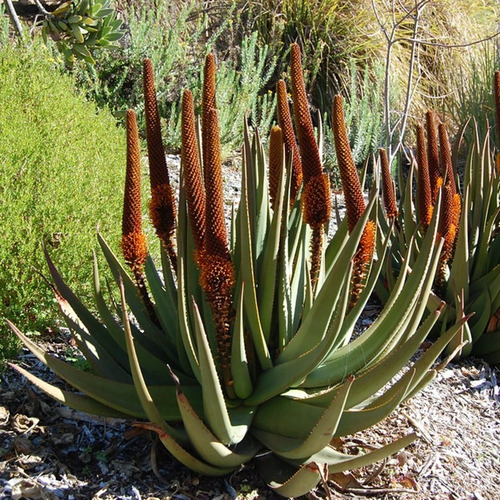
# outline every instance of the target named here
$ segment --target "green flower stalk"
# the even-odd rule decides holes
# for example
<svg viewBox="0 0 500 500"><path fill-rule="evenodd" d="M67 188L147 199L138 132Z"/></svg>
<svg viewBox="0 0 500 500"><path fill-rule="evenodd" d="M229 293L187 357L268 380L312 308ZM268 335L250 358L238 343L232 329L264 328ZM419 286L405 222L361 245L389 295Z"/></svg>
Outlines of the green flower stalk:
<svg viewBox="0 0 500 500"><path fill-rule="evenodd" d="M150 166L151 200L149 207L151 219L156 232L167 252L173 269L177 269L177 260L174 240L176 213L174 196L170 183L161 133L160 120L157 102L153 69L151 60L146 58L143 65L144 100L147 136L148 155Z"/></svg>

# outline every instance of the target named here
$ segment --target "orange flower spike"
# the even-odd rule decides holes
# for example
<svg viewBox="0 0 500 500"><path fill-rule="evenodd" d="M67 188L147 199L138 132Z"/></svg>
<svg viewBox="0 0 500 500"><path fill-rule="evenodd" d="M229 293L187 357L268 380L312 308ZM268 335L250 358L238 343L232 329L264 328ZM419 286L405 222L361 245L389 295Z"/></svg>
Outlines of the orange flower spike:
<svg viewBox="0 0 500 500"><path fill-rule="evenodd" d="M311 251L311 265L310 274L313 288L318 279L321 265L321 259L323 244L323 239L325 224L329 221L331 210L331 200L330 185L328 176L324 174L319 174L308 181L305 185L302 200L302 207L304 219L312 228Z"/></svg>
<svg viewBox="0 0 500 500"><path fill-rule="evenodd" d="M445 182L450 184L450 187L453 195L455 195L457 191L455 181L452 164L451 151L451 147L447 132L446 127L444 123L440 123L438 126L439 140L440 144L441 162L442 167L443 171L443 176L445 176L446 180Z"/></svg>
<svg viewBox="0 0 500 500"><path fill-rule="evenodd" d="M157 235L161 240L169 256L173 269L176 270L176 257L174 241L176 218L175 197L170 183L161 134L161 129L155 87L154 75L151 60L146 58L143 64L143 76L146 129L149 164L150 168L151 200L149 207L150 216Z"/></svg>
<svg viewBox="0 0 500 500"><path fill-rule="evenodd" d="M140 155L139 138L137 126L136 115L133 110L128 110L126 116L127 138L127 161L122 226L122 250L125 261L128 263L134 272L142 272L148 253L146 239L142 229L141 194L141 162Z"/></svg>
<svg viewBox="0 0 500 500"><path fill-rule="evenodd" d="M494 75L494 94L496 113L496 121L497 133L499 148L500 146L500 71L496 71ZM497 174L500 175L500 151L496 157Z"/></svg>
<svg viewBox="0 0 500 500"><path fill-rule="evenodd" d="M374 221L368 220L364 229L355 255L353 261L353 272L351 286L351 292L350 307L352 308L358 300L359 296L363 289L369 266L373 258L375 248L376 230L376 225Z"/></svg>
<svg viewBox="0 0 500 500"><path fill-rule="evenodd" d="M322 166L309 109L302 70L300 48L298 44L294 43L291 47L290 69L291 75L292 98L294 107L294 114L298 140L302 163L302 168L304 179L306 185L311 178L322 174Z"/></svg>
<svg viewBox="0 0 500 500"><path fill-rule="evenodd" d="M343 107L343 100L340 95L336 95L334 99L332 121L335 146L341 180L343 188L347 214L349 230L351 232L365 210L365 204L361 186L352 155L345 125L345 121Z"/></svg>
<svg viewBox="0 0 500 500"><path fill-rule="evenodd" d="M428 111L426 114L427 148L427 153L431 188L437 186L438 182L438 179L442 177L439 164L439 152L437 136L438 137L435 121L435 115L432 111ZM434 188L432 203L434 203L438 191Z"/></svg>
<svg viewBox="0 0 500 500"><path fill-rule="evenodd" d="M284 169L283 146L283 136L281 128L278 126L274 126L271 131L270 135L269 154L269 191L272 208L275 209L275 205L278 193L279 183L283 167Z"/></svg>
<svg viewBox="0 0 500 500"><path fill-rule="evenodd" d="M425 230L429 227L432 215L432 196L429 172L429 167L423 126L419 124L416 129L417 147L417 164L418 168L417 179L418 211L419 221Z"/></svg>
<svg viewBox="0 0 500 500"><path fill-rule="evenodd" d="M217 109L216 102L216 69L215 56L212 54L208 54L205 59L202 104L202 156L204 165L207 160L207 150L208 140L206 136L211 126L209 122L209 114L212 109Z"/></svg>
<svg viewBox="0 0 500 500"><path fill-rule="evenodd" d="M126 117L127 139L127 162L122 223L122 234L121 245L123 256L133 273L138 286L138 290L149 318L157 325L159 324L153 305L147 291L144 273L144 265L148 255L146 239L142 229L141 190L141 165L139 139L136 117L134 110L128 110Z"/></svg>
<svg viewBox="0 0 500 500"><path fill-rule="evenodd" d="M228 241L223 202L223 192L222 165L220 147L220 141L217 110L213 109L207 113L207 130L204 131L205 137L205 142L206 158L204 158L204 178L206 197L206 219L205 248L206 252L212 255L217 255L229 259Z"/></svg>
<svg viewBox="0 0 500 500"><path fill-rule="evenodd" d="M461 209L461 201L459 193L453 193L453 189L450 182L446 182L443 188L442 203L442 211L438 230L438 234L444 238L443 246L440 257L440 263L436 279L438 286L442 286L445 281L445 276L446 264L453 259L456 239L458 232L458 227Z"/></svg>
<svg viewBox="0 0 500 500"><path fill-rule="evenodd" d="M290 201L290 206L293 206L301 186L303 178L301 159L294 132L288 99L286 85L283 80L279 80L276 87L277 99L277 104L278 124L282 131L287 165L291 156L292 158L292 175Z"/></svg>
<svg viewBox="0 0 500 500"><path fill-rule="evenodd" d="M193 97L191 91L185 90L183 95L182 104L182 122L181 126L182 142L182 152L183 176L188 207L188 213L196 250L197 254L202 251L204 244L206 221L206 202L202 174L197 145L195 119Z"/></svg>
<svg viewBox="0 0 500 500"><path fill-rule="evenodd" d="M390 173L390 169L387 152L385 148L379 148L379 153L382 178L382 190L384 206L387 218L392 219L397 217L397 207L393 181Z"/></svg>

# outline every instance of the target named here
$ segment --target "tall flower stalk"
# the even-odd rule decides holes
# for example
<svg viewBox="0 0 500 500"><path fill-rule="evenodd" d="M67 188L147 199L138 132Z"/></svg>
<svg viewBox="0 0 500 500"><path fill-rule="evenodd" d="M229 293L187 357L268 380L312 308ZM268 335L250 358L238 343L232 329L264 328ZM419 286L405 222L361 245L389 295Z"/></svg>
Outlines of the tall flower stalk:
<svg viewBox="0 0 500 500"><path fill-rule="evenodd" d="M150 215L153 225L169 257L174 273L177 268L177 260L174 240L176 219L175 201L169 177L161 133L160 119L157 102L153 68L151 60L146 58L143 65L144 105L145 109L148 155L150 167L151 199L149 207Z"/></svg>
<svg viewBox="0 0 500 500"><path fill-rule="evenodd" d="M206 199L202 173L196 136L196 124L195 120L193 96L190 90L185 90L183 95L182 104L182 147L181 154L183 169L183 177L185 186L189 218L195 245L196 259L198 261L204 248L206 225Z"/></svg>
<svg viewBox="0 0 500 500"><path fill-rule="evenodd" d="M334 98L332 117L332 125L336 152L345 201L349 232L351 233L365 211L366 207L360 182L348 140L343 107L343 98L337 94ZM351 304L355 303L361 291L370 264L372 260L375 246L375 236L376 226L374 221L369 220L366 224L354 261L354 267L352 285Z"/></svg>
<svg viewBox="0 0 500 500"><path fill-rule="evenodd" d="M301 61L300 47L296 44L291 45L290 71L296 130L300 151L304 184L303 203L303 210L304 220L312 227L311 252L311 279L313 286L317 282L321 265L321 258L325 228L330 218L331 210L331 197L329 179L323 172L322 164L318 147L315 136L306 93Z"/></svg>
<svg viewBox="0 0 500 500"><path fill-rule="evenodd" d="M124 259L131 269L137 283L138 289L150 318L156 322L156 316L147 291L144 271L144 267L148 254L146 238L142 228L141 183L141 163L139 138L136 115L133 110L128 110L126 115L127 147L126 178L125 182L122 224L122 231L121 246Z"/></svg>
<svg viewBox="0 0 500 500"><path fill-rule="evenodd" d="M292 175L290 199L290 207L292 207L296 200L303 181L302 163L298 146L296 141L288 99L286 84L284 80L279 80L276 87L278 124L282 131L283 141L285 146L286 164L288 165L291 159L292 170L291 175Z"/></svg>
<svg viewBox="0 0 500 500"><path fill-rule="evenodd" d="M200 283L206 295L211 309L216 332L216 342L221 371L227 393L230 397L234 397L230 365L231 353L231 325L234 317L233 292L235 276L230 254L223 202L222 164L219 127L217 111L215 107L215 80L216 72L214 56L210 54L206 57L202 109L203 186L201 184L202 175L197 152L194 115L191 93L185 93L183 103L182 125L183 137L183 168L190 220L197 253L197 260L200 272Z"/></svg>

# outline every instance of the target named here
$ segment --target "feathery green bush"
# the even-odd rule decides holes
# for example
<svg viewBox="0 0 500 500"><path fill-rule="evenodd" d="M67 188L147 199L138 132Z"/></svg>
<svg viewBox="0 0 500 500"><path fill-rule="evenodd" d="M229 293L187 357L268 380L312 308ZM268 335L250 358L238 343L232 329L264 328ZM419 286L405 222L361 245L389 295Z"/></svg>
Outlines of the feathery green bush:
<svg viewBox="0 0 500 500"><path fill-rule="evenodd" d="M96 107L76 91L73 79L59 71L51 58L51 52L35 43L32 48L13 48L6 44L0 50L0 211L2 215L2 236L0 244L0 315L22 323L27 331L43 331L54 323L57 311L51 291L34 269L43 269L44 265L40 256L42 242L56 254L70 281L79 286L87 297L91 289L87 284L93 237L98 222L114 241L119 231L109 222L120 209L122 196L117 188L122 183L124 158L123 147L123 135L116 125L115 119L105 110L97 111ZM11 355L16 346L3 324L0 328L0 357Z"/></svg>

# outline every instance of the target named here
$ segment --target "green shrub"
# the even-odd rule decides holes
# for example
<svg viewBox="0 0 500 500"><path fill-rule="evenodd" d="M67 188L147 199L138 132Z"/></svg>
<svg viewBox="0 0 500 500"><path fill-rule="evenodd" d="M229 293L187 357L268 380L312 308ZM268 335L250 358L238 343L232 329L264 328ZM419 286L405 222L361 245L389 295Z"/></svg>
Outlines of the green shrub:
<svg viewBox="0 0 500 500"><path fill-rule="evenodd" d="M143 106L141 100L141 75L144 57L151 59L155 70L155 78L158 91L159 111L164 123L164 144L169 151L180 151L180 98L183 88L191 88L196 96L200 96L202 83L199 70L207 53L217 51L220 62L217 97L221 112L220 117L224 154L241 147L244 116L248 116L253 124L258 124L264 135L269 130L274 110L274 99L263 90L274 72L278 57L272 54L268 47L258 42L256 33L243 36L238 44L230 47L223 38L229 36L232 15L237 15L229 8L217 28L212 28L214 21L209 21L207 15L196 3L188 2L172 14L172 4L164 0L158 0L153 7L148 5L130 6L125 14L127 21L127 33L121 51L100 52L95 65L79 64L75 69L79 85L101 106L108 106L120 117L128 107L136 108L141 135L145 134Z"/></svg>
<svg viewBox="0 0 500 500"><path fill-rule="evenodd" d="M43 269L42 241L55 253L67 272L68 279L74 283L87 282L91 271L91 255L89 251L95 241L96 224L99 220L103 231L115 241L120 218L121 195L118 186L123 185L124 135L109 112L99 111L76 92L72 78L56 69L48 51L35 43L31 49L12 48L6 45L0 49L0 210L2 216L2 236L0 244L0 316L10 318L25 325L26 329L42 331L52 325L57 312L51 291L33 268ZM0 328L0 359L13 353L15 346L3 324ZM91 287L82 285L85 294L90 295Z"/></svg>

